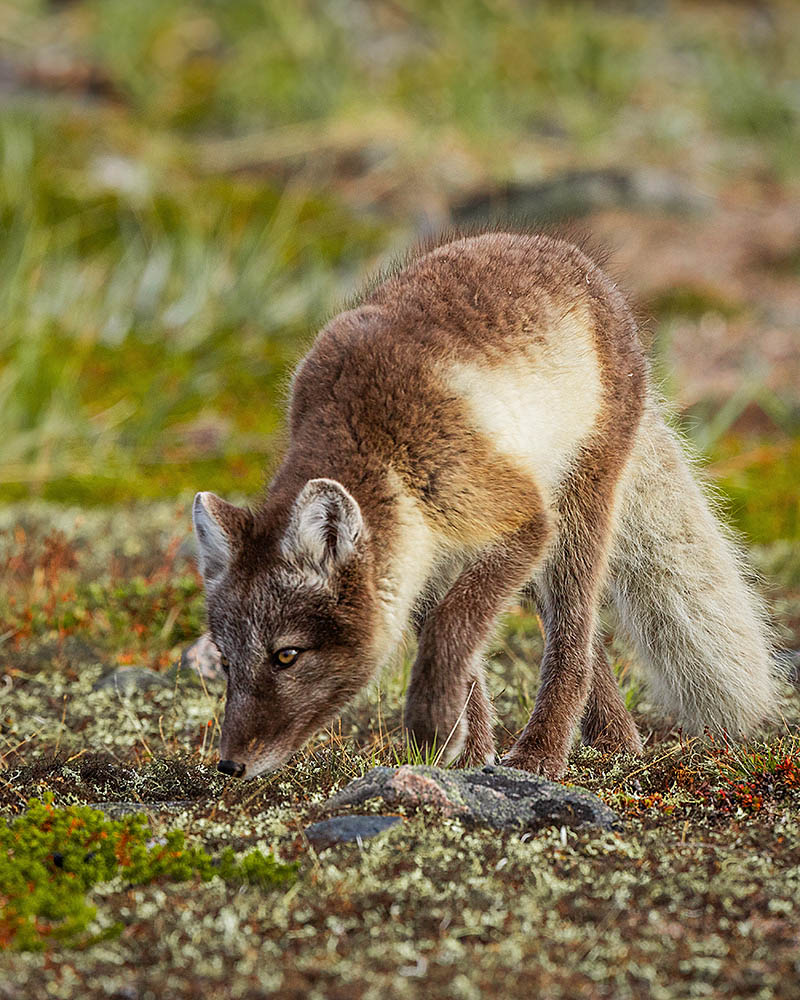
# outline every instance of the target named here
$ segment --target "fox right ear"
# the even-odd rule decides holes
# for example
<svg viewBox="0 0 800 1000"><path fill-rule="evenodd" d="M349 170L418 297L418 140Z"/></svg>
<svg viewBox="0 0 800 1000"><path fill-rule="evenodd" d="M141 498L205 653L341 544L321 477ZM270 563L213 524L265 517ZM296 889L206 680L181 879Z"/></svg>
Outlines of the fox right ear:
<svg viewBox="0 0 800 1000"><path fill-rule="evenodd" d="M341 483L327 478L316 478L308 481L300 492L293 506L287 531L282 542L283 555L299 566L309 569L313 579L329 580L333 572L349 561L354 555L365 530L361 512L357 502Z"/></svg>
<svg viewBox="0 0 800 1000"><path fill-rule="evenodd" d="M200 492L195 495L192 512L194 529L198 545L198 564L207 587L219 580L229 567L234 554L246 529L249 519L248 512L225 501L211 492Z"/></svg>

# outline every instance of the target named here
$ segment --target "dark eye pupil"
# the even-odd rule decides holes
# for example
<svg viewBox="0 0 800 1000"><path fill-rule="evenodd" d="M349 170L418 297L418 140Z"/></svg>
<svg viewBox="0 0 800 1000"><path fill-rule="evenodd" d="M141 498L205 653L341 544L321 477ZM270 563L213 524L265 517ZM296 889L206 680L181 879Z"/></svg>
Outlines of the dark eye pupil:
<svg viewBox="0 0 800 1000"><path fill-rule="evenodd" d="M299 650L289 647L277 651L274 657L276 665L280 667L286 667L293 664L299 654Z"/></svg>

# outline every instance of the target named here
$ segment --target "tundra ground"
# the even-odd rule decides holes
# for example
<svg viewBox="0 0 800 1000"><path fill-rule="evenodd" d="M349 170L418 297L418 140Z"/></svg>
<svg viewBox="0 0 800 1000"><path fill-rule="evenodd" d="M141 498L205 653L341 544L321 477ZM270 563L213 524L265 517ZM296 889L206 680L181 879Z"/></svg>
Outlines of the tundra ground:
<svg viewBox="0 0 800 1000"><path fill-rule="evenodd" d="M407 658L361 696L332 731L321 735L277 774L246 783L220 777L213 766L225 686L168 669L202 622L202 594L187 549L184 505L171 503L141 506L123 515L30 504L3 512L5 578L0 802L7 821L20 814L29 798L52 793L52 807L99 803L112 816L141 807L155 839L174 829L213 856L229 846L240 856L254 847L300 867L288 885L254 887L217 879L128 885L121 876L90 889L88 900L98 909L91 933L112 935L80 950L43 938L44 952L6 952L0 960L0 996L154 997L202 992L207 997L292 996L512 996L524 989L555 997L792 996L800 928L800 700L788 690L787 722L764 740L742 746L679 736L649 707L624 658L616 660L627 695L648 742L643 758L609 758L589 749L575 749L566 781L590 788L621 814L625 825L619 833L545 831L524 837L476 830L422 811L364 846L342 845L317 854L302 833L329 794L374 764L410 759L400 737L400 710ZM535 691L540 640L536 619L520 609L510 615L488 662L501 736L507 743L525 722ZM772 546L755 553L778 571L783 607L790 616L800 614L798 550ZM92 688L104 671L126 664L145 665L167 682L129 695Z"/></svg>

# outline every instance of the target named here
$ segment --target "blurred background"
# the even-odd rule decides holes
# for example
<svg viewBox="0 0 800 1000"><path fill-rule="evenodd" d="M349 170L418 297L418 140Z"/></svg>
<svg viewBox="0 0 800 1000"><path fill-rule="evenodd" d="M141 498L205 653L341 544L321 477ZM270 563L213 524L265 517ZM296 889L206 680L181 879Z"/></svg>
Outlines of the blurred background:
<svg viewBox="0 0 800 1000"><path fill-rule="evenodd" d="M629 292L642 320L667 396L731 503L730 516L757 543L800 536L800 5L793 2L535 2L531 0L205 0L21 0L0 5L0 501L33 497L87 506L177 496L198 488L249 495L261 486L263 464L278 448L286 375L315 330L368 277L421 238L455 225L472 227L507 221L586 234L609 252L609 268Z"/></svg>

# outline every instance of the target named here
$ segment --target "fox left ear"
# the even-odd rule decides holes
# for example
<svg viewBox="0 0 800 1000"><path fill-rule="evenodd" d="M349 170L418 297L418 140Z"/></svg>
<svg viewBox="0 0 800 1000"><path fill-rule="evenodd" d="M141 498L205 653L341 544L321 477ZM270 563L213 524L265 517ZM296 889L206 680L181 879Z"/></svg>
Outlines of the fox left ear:
<svg viewBox="0 0 800 1000"><path fill-rule="evenodd" d="M248 511L229 503L210 492L201 492L195 495L192 512L194 529L198 544L198 563L207 587L218 581L228 569L246 531L250 516Z"/></svg>
<svg viewBox="0 0 800 1000"><path fill-rule="evenodd" d="M311 569L316 573L326 576L353 556L365 530L360 508L354 497L337 481L325 478L309 480L300 492L293 506L288 527L281 546L283 555L294 563Z"/></svg>

